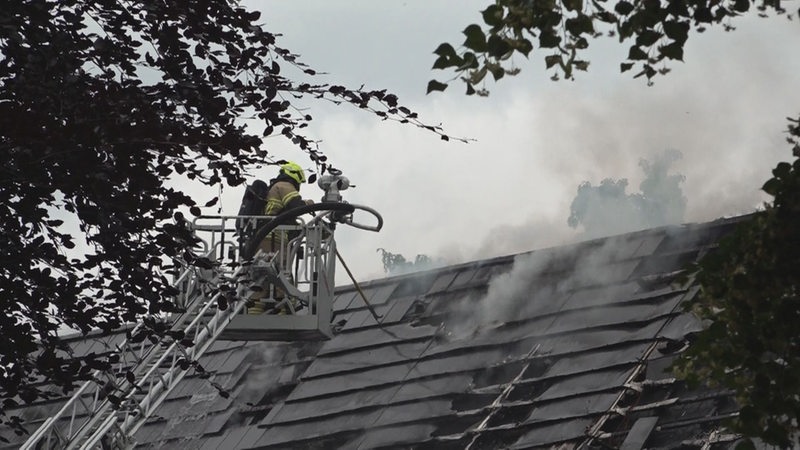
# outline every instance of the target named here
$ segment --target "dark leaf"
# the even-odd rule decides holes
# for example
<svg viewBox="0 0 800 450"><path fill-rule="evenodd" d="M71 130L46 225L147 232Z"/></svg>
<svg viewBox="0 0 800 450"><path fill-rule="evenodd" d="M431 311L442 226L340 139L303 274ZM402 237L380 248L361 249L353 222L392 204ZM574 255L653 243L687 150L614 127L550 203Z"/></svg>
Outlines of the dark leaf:
<svg viewBox="0 0 800 450"><path fill-rule="evenodd" d="M485 34L479 25L475 24L468 25L463 32L466 37L464 44L464 46L477 52L481 52L486 51L487 43Z"/></svg>
<svg viewBox="0 0 800 450"><path fill-rule="evenodd" d="M568 11L581 11L583 8L583 1L581 0L563 0L564 4Z"/></svg>
<svg viewBox="0 0 800 450"><path fill-rule="evenodd" d="M624 16L628 15L629 13L633 11L634 7L630 2L623 0L618 2L615 6L615 10L619 15Z"/></svg>
<svg viewBox="0 0 800 450"><path fill-rule="evenodd" d="M673 42L673 43L659 48L659 52L663 55L671 59L683 61L683 46L677 42Z"/></svg>
<svg viewBox="0 0 800 450"><path fill-rule="evenodd" d="M550 29L542 31L539 37L540 47L545 48L552 48L558 46L561 41L561 37L556 34L553 30Z"/></svg>
<svg viewBox="0 0 800 450"><path fill-rule="evenodd" d="M553 55L549 55L545 57L546 68L548 69L558 64L563 66L561 55L557 54Z"/></svg>
<svg viewBox="0 0 800 450"><path fill-rule="evenodd" d="M457 56L455 49L448 43L441 43L434 52L435 54L449 58L452 58Z"/></svg>
<svg viewBox="0 0 800 450"><path fill-rule="evenodd" d="M635 45L630 47L628 58L630 60L646 60L648 57L647 53L642 50L642 49Z"/></svg>
<svg viewBox="0 0 800 450"><path fill-rule="evenodd" d="M792 169L792 165L787 162L780 162L772 171L773 175L777 178L784 179L789 177Z"/></svg>
<svg viewBox="0 0 800 450"><path fill-rule="evenodd" d="M648 47L656 43L662 36L662 34L651 29L643 29L639 34L636 39L636 44L639 46Z"/></svg>
<svg viewBox="0 0 800 450"><path fill-rule="evenodd" d="M487 43L487 53L491 56L497 58L501 57L507 53L512 50L511 46L501 37L497 35L493 34L489 36Z"/></svg>
<svg viewBox="0 0 800 450"><path fill-rule="evenodd" d="M486 66L488 70L492 75L495 81L496 81L502 78L505 74L505 70L498 64L490 64Z"/></svg>
<svg viewBox="0 0 800 450"><path fill-rule="evenodd" d="M428 94L434 91L443 91L447 88L447 84L446 83L442 83L436 80L430 80L428 84L426 94Z"/></svg>
<svg viewBox="0 0 800 450"><path fill-rule="evenodd" d="M699 7L695 10L694 19L698 22L709 23L713 21L714 19L710 9L706 7Z"/></svg>
<svg viewBox="0 0 800 450"><path fill-rule="evenodd" d="M522 39L515 41L514 46L515 50L521 53L527 57L533 49L533 44L529 40L525 39Z"/></svg>
<svg viewBox="0 0 800 450"><path fill-rule="evenodd" d="M492 27L500 27L503 23L503 19L504 11L503 7L497 4L492 4L485 9L482 13L483 19L486 24Z"/></svg>
<svg viewBox="0 0 800 450"><path fill-rule="evenodd" d="M761 190L774 197L778 193L778 189L780 189L781 181L776 178L770 178L762 187L761 185Z"/></svg>
<svg viewBox="0 0 800 450"><path fill-rule="evenodd" d="M434 69L444 69L448 67L455 66L457 65L452 58L444 56L439 56L435 61L432 67Z"/></svg>
<svg viewBox="0 0 800 450"><path fill-rule="evenodd" d="M748 11L750 7L750 0L735 0L734 3L734 10L738 12L743 13Z"/></svg>
<svg viewBox="0 0 800 450"><path fill-rule="evenodd" d="M594 29L592 19L588 16L584 14L579 14L573 18L567 19L565 23L565 27L569 33L576 37L582 34L587 33L593 33Z"/></svg>
<svg viewBox="0 0 800 450"><path fill-rule="evenodd" d="M684 43L688 38L688 33L691 25L687 22L669 21L663 22L663 29L666 36L673 40L677 42Z"/></svg>

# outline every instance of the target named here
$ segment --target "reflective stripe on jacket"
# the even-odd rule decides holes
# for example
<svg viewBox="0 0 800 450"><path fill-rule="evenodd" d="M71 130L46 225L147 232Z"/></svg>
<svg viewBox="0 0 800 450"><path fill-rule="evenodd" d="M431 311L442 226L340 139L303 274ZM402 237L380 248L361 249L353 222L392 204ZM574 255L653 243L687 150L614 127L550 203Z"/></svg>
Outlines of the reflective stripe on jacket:
<svg viewBox="0 0 800 450"><path fill-rule="evenodd" d="M298 191L293 184L287 181L276 181L271 187L267 196L267 202L264 213L265 215L274 216L291 209L305 205Z"/></svg>

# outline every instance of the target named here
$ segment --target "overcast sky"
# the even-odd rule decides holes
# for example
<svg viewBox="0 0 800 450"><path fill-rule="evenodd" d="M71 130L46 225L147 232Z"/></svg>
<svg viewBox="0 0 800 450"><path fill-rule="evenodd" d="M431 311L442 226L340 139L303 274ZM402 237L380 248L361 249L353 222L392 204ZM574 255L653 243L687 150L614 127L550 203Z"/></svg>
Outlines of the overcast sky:
<svg viewBox="0 0 800 450"><path fill-rule="evenodd" d="M309 105L315 119L307 135L322 140L321 148L357 187L344 193L348 201L373 207L382 213L387 224L379 234L341 227L337 234L340 251L361 281L383 276L377 247L411 257L422 254L459 262L553 246L580 239L579 233L566 225L570 204L582 180L597 183L605 177L629 178L629 192L637 191L642 175L638 162L666 149L678 149L684 155L674 169L686 176L687 223L750 212L766 199L758 190L778 161L792 158L785 140L786 117L800 114L800 91L797 80L800 72L800 22L777 18L746 17L734 21L737 31L726 33L719 29L691 35L685 51L685 63L672 64L672 72L648 88L643 80L617 73L628 48L611 39L591 41L589 73L578 73L577 81L550 82L541 54L529 60L515 58L522 71L517 77L486 85L492 92L489 98L466 97L463 85L454 82L444 93L424 95L429 78L446 79L451 74L431 70L433 51L440 42L462 43L465 25L480 21L480 11L489 4L487 0L317 1L258 0L248 4L263 11L262 18L271 31L282 33L278 44L302 55L302 61L327 74L322 82L389 89L428 123L441 124L449 134L477 140L469 144L441 141L437 136L413 127L375 120L372 116L349 106ZM266 142L277 158L293 159L310 168L307 157L276 139ZM243 189L224 189L223 212L235 214ZM318 201L322 191L308 185L300 193ZM786 4L788 11L797 11L797 0ZM269 179L275 172L265 170L260 176Z"/></svg>

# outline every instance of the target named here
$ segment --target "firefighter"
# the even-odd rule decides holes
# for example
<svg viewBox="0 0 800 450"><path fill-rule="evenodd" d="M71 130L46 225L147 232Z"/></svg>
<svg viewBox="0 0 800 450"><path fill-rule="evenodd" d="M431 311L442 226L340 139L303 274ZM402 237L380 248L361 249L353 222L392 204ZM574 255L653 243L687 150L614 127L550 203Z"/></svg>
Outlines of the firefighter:
<svg viewBox="0 0 800 450"><path fill-rule="evenodd" d="M304 170L297 164L293 162L287 162L280 167L280 171L278 176L270 182L270 189L267 196L267 203L264 213L270 216L275 216L290 209L306 205L310 205L314 203L312 200L303 200L299 194L300 187L306 180Z"/></svg>
<svg viewBox="0 0 800 450"><path fill-rule="evenodd" d="M267 202L263 213L268 216L276 216L288 210L307 205L312 205L314 201L309 199L303 200L299 192L300 187L306 180L304 170L297 164L293 162L287 162L280 167L279 175L270 181L270 186L267 196ZM275 230L266 236L259 246L260 250L268 254L274 254L278 261L282 261L285 256L282 251L287 244L288 240L293 237L282 231ZM270 288L270 284L266 282L263 286L264 290L253 294L254 305L247 311L252 314L259 314L265 312L266 306L262 299L263 295L268 295ZM273 296L276 301L282 300L284 296L283 290L275 286ZM280 312L286 313L285 309Z"/></svg>

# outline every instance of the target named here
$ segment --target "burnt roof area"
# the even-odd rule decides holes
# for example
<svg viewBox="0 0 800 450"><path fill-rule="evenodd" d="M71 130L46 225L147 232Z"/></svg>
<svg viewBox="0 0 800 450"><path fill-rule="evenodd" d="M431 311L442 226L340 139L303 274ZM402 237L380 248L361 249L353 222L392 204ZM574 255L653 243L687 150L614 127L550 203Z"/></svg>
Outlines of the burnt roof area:
<svg viewBox="0 0 800 450"><path fill-rule="evenodd" d="M523 449L535 448L718 449L734 447L738 438L724 430L724 421L738 411L729 391L689 389L666 369L702 324L680 307L699 288L680 276L684 267L714 248L720 237L731 231L738 219L661 228L369 282L361 287L382 318L378 324L353 286L338 289L334 306L337 335L327 342L216 342L199 362L212 377L187 376L135 436L139 448L254 449L316 448ZM31 431L63 404L64 398L33 404L9 413L24 416ZM74 339L75 353L84 354L115 343L122 335ZM0 431L13 442L1 448L16 448L24 438Z"/></svg>

